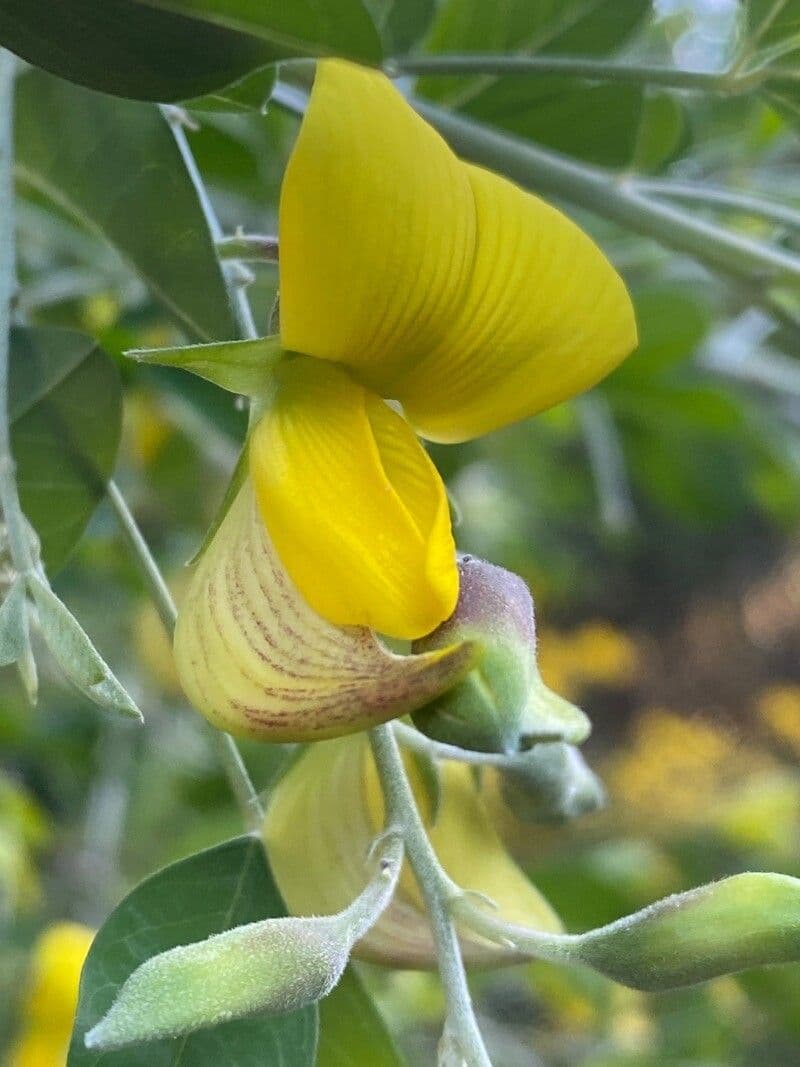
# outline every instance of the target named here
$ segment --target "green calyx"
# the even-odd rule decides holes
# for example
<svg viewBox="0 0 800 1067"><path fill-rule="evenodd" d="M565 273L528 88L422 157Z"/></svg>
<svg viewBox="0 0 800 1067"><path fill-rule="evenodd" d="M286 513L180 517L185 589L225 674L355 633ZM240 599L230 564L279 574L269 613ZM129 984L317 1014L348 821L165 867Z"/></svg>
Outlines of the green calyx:
<svg viewBox="0 0 800 1067"><path fill-rule="evenodd" d="M533 601L526 585L516 574L466 555L459 560L460 584L459 600L454 615L430 635L413 643L414 652L430 651L459 641L470 640L480 649L480 660L465 679L413 715L415 725L430 738L470 750L511 754L523 751L540 741L561 741L579 745L590 733L590 723L582 711L552 691L542 681L536 661Z"/></svg>

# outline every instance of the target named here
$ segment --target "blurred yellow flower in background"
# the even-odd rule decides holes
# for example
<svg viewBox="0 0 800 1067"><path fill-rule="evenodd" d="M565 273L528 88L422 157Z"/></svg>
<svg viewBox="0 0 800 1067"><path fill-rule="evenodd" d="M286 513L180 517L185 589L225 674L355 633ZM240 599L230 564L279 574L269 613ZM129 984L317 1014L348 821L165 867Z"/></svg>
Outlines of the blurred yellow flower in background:
<svg viewBox="0 0 800 1067"><path fill-rule="evenodd" d="M800 685L777 685L764 690L760 695L756 703L756 710L760 719L778 739L788 745L795 754L800 755Z"/></svg>
<svg viewBox="0 0 800 1067"><path fill-rule="evenodd" d="M77 1003L81 970L95 933L78 923L60 922L49 927L41 936L34 949L27 992L22 1007L22 1027L19 1039L12 1053L8 1067L65 1067Z"/></svg>
<svg viewBox="0 0 800 1067"><path fill-rule="evenodd" d="M568 633L546 628L539 633L538 652L541 675L549 687L571 699L579 697L583 688L589 685L624 687L635 681L639 664L639 654L635 641L609 621L598 619L586 623Z"/></svg>

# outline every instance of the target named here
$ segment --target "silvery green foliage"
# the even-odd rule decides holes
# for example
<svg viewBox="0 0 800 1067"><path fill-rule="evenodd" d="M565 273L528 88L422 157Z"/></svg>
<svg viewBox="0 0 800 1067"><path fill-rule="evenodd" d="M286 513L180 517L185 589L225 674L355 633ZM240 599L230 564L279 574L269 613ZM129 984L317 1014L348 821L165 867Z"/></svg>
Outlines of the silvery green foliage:
<svg viewBox="0 0 800 1067"><path fill-rule="evenodd" d="M141 713L129 695L102 658L88 636L70 611L52 590L46 580L35 572L29 576L27 584L36 606L40 631L48 648L66 675L87 697L100 706L138 720L142 720Z"/></svg>
<svg viewBox="0 0 800 1067"><path fill-rule="evenodd" d="M355 942L375 923L392 899L402 865L403 849L401 837L389 831L376 840L375 873L359 896L344 910L334 915L310 918L281 917L243 925L198 942L167 950L141 964L127 979L106 1015L85 1036L85 1046L91 1050L117 1049L139 1042L182 1035L225 1022L261 1014L285 1014L314 1003L329 994L341 977Z"/></svg>
<svg viewBox="0 0 800 1067"><path fill-rule="evenodd" d="M193 944L172 949L145 962L128 978L107 1015L86 1035L86 1048L102 1050L119 1048L142 1041L185 1034L206 1027L260 1013L276 1014L289 1012L315 1002L330 992L342 975L351 946L338 916L319 918L280 918L249 924Z"/></svg>

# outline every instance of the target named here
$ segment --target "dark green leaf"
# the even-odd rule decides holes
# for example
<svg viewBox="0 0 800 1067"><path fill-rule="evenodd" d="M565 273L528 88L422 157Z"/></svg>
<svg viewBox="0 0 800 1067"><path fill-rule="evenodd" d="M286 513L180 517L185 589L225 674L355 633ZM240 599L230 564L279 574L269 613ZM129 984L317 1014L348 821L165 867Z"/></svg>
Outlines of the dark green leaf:
<svg viewBox="0 0 800 1067"><path fill-rule="evenodd" d="M424 36L435 13L435 0L366 0L367 5L381 34L386 52L391 55L402 55Z"/></svg>
<svg viewBox="0 0 800 1067"><path fill-rule="evenodd" d="M566 55L602 55L618 47L647 14L650 6L647 0L599 0L588 4L583 0L510 0L506 3L488 3L483 0L445 0L428 41L427 52L512 52L527 53L548 52ZM430 77L421 81L419 91L430 98L460 104L464 103L488 84L488 78ZM537 78L528 79L535 94Z"/></svg>
<svg viewBox="0 0 800 1067"><path fill-rule="evenodd" d="M381 58L381 44L375 27L362 0L328 0L323 4L310 0L236 0L145 0L147 6L181 14L201 22L206 22L251 35L269 45L275 59L297 56L340 55L369 62L378 62Z"/></svg>
<svg viewBox="0 0 800 1067"><path fill-rule="evenodd" d="M167 101L182 99L225 86L273 58L262 42L235 32L169 12L154 9L136 0L77 0L0 0L0 42L29 62L76 83L119 95L140 99Z"/></svg>
<svg viewBox="0 0 800 1067"><path fill-rule="evenodd" d="M114 469L121 428L121 384L116 367L90 337L73 331L40 327L12 329L9 391L12 443L22 508L41 539L43 557L49 572L59 568L77 542L97 503L104 496L105 484Z"/></svg>
<svg viewBox="0 0 800 1067"><path fill-rule="evenodd" d="M308 0L258 0L58 0L0 0L0 42L29 62L80 85L131 98L164 102L189 98L226 87L268 63L290 57L338 54L377 63L381 52L377 32L360 0L329 0L323 7Z"/></svg>
<svg viewBox="0 0 800 1067"><path fill-rule="evenodd" d="M494 81L470 99L463 109L473 117L560 151L602 166L621 167L630 164L637 144L642 110L643 91L639 86L607 84L588 85L584 82L559 77L533 78L529 76L513 76Z"/></svg>
<svg viewBox="0 0 800 1067"><path fill-rule="evenodd" d="M316 1067L403 1067L403 1061L372 999L365 989L356 969L351 964L333 992L320 1003L320 1038Z"/></svg>
<svg viewBox="0 0 800 1067"><path fill-rule="evenodd" d="M185 102L185 106L196 111L230 113L248 113L255 112L264 114L276 80L276 70L274 66L267 66L254 71L238 81L203 96Z"/></svg>
<svg viewBox="0 0 800 1067"><path fill-rule="evenodd" d="M283 1067L314 1067L317 1023L315 1008L277 1017L264 1017L230 1023L180 1039L163 1040L111 1053L88 1052L83 1045L83 1035L106 1013L126 977L139 965L156 954L179 945L188 944L243 924L286 913L265 861L262 846L256 838L238 838L174 864L148 878L128 895L104 924L94 942L83 971L78 1012L67 1067L261 1067L265 1064L279 1064Z"/></svg>
<svg viewBox="0 0 800 1067"><path fill-rule="evenodd" d="M232 338L235 333L224 281L197 196L169 126L153 106L119 100L70 85L37 71L29 72L19 79L17 98L17 171L19 179L69 213L87 228L110 242L193 339L204 341Z"/></svg>

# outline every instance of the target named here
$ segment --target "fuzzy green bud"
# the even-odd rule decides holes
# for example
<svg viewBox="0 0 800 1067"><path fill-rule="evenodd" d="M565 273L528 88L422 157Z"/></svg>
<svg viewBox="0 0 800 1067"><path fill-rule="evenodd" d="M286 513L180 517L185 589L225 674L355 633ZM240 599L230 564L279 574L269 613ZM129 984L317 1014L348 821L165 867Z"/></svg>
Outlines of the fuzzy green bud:
<svg viewBox="0 0 800 1067"><path fill-rule="evenodd" d="M536 637L533 602L526 584L515 574L471 556L461 556L458 563L460 577L459 598L454 614L431 634L413 643L413 652L424 652L447 647L467 639L481 649L478 663L463 680L413 714L414 724L425 734L438 741L476 751L514 753L528 748L538 740L561 740L578 744L588 736L590 725L582 711L547 688L541 678L536 661Z"/></svg>
<svg viewBox="0 0 800 1067"><path fill-rule="evenodd" d="M240 926L202 941L170 949L144 962L126 979L109 1011L84 1037L89 1050L112 1050L155 1039L175 1037L225 1022L260 1014L283 1014L299 1009L324 998L337 984L347 963L353 944L376 922L391 900L400 872L403 853L402 842L396 834L386 834L378 843L376 872L361 894L344 910L334 915L310 918L293 917L275 918Z"/></svg>
<svg viewBox="0 0 800 1067"><path fill-rule="evenodd" d="M501 769L501 792L504 801L518 818L527 822L557 822L578 817L598 809L604 802L605 792L599 779L588 766L577 748L562 742L538 744L529 751L509 760L507 767Z"/></svg>
<svg viewBox="0 0 800 1067"><path fill-rule="evenodd" d="M776 873L744 873L667 898L612 925L578 936L577 949L571 956L621 983L638 989L657 991L691 984L756 966L800 960L800 880Z"/></svg>

